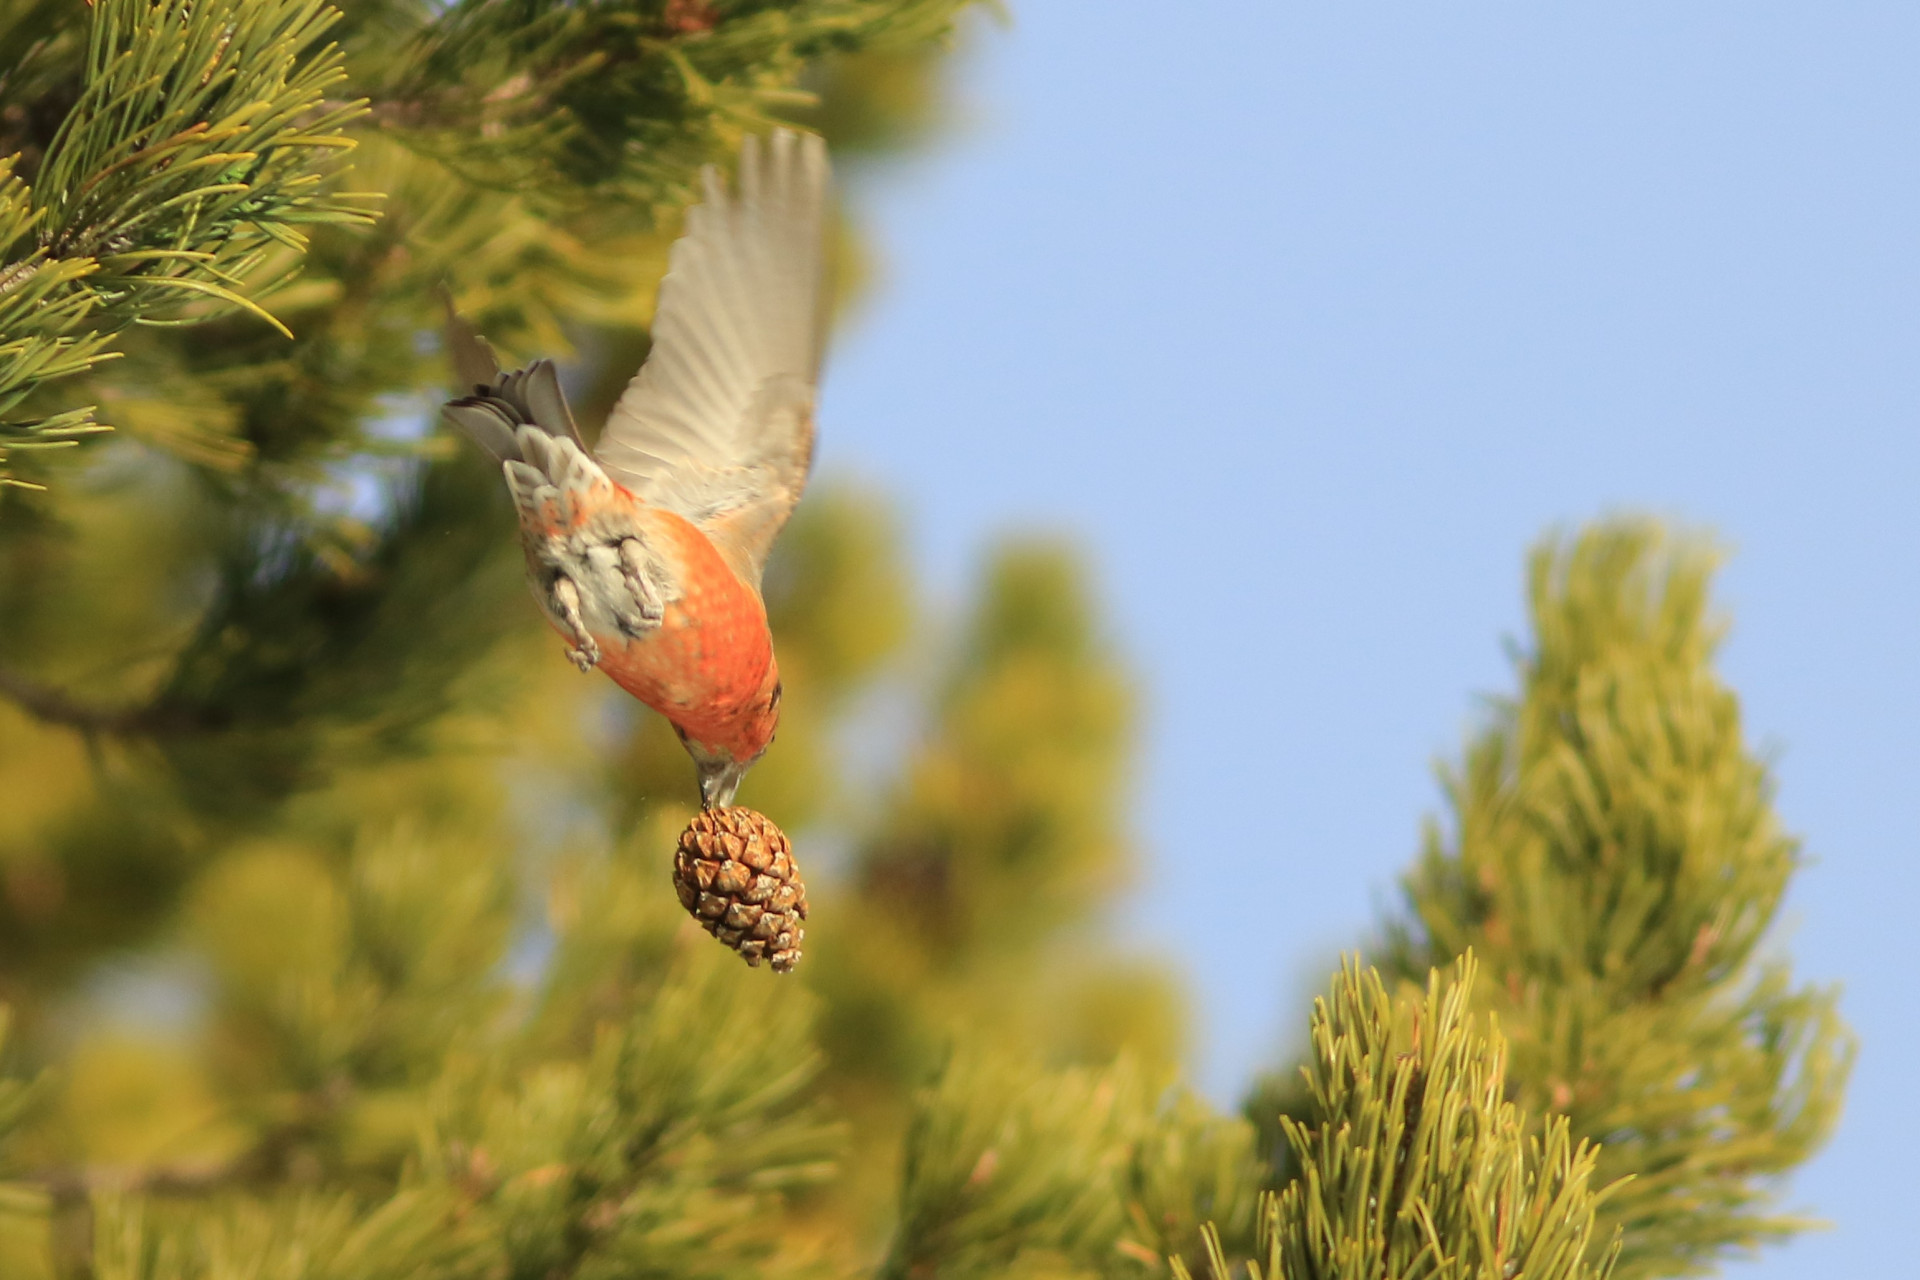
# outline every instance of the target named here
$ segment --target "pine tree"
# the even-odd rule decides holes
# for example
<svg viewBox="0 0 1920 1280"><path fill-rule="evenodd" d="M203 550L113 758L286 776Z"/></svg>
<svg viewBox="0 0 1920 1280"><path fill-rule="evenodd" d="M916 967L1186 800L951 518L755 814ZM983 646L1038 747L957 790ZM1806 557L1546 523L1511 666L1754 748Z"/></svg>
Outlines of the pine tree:
<svg viewBox="0 0 1920 1280"><path fill-rule="evenodd" d="M1433 835L1377 976L1350 966L1316 1013L1308 1074L1243 1117L1219 1114L1178 1084L1178 988L1107 933L1133 858L1125 831L1132 691L1069 549L1014 541L993 555L957 624L918 609L884 500L826 486L809 495L768 570L767 595L787 688L781 738L740 796L797 834L816 917L795 979L748 970L689 923L668 886L669 856L696 794L665 722L563 662L529 602L498 476L432 429L449 374L436 341L444 288L513 358L562 353L581 420L596 422L644 352L653 289L697 170L778 118L820 128L843 157L912 146L937 117L940 52L961 0L355 0L15 0L0 4L0 202L0 433L13 483L0 492L0 1005L0 1276L25 1280L463 1280L467 1277L1157 1275L1603 1275L1617 1238L1620 1275L1674 1274L1795 1224L1759 1213L1760 1178L1804 1159L1832 1119L1847 1055L1831 1002L1754 959L1792 860L1710 657L1700 561L1658 568L1650 533L1606 528L1536 562L1538 646L1521 697L1468 756L1452 843ZM881 700L909 724L894 767L863 783L844 746ZM847 229L838 271L858 284L858 235Z"/></svg>
<svg viewBox="0 0 1920 1280"><path fill-rule="evenodd" d="M1405 888L1411 913L1395 947L1394 968L1409 980L1471 948L1489 971L1481 1005L1497 1014L1512 1043L1517 1098L1532 1112L1566 1115L1576 1136L1598 1143L1601 1180L1632 1179L1607 1201L1602 1220L1623 1230L1622 1277L1670 1276L1705 1270L1728 1250L1786 1237L1808 1224L1770 1211L1774 1178L1806 1160L1836 1123L1852 1045L1836 1014L1837 992L1793 986L1785 961L1765 949L1799 847L1772 811L1769 773L1744 743L1737 701L1710 666L1724 628L1708 610L1712 549L1639 521L1616 521L1545 543L1533 553L1529 577L1534 645L1519 661L1521 696L1501 706L1446 779L1452 830L1433 826Z"/></svg>

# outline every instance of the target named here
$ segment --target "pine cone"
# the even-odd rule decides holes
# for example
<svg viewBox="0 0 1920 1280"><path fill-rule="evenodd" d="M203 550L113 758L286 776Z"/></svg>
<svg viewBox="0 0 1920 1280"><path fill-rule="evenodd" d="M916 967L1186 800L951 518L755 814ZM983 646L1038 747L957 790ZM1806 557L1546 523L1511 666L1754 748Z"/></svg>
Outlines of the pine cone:
<svg viewBox="0 0 1920 1280"><path fill-rule="evenodd" d="M681 903L709 933L739 952L751 967L767 959L775 972L788 973L800 959L807 907L805 888L792 857L789 839L769 818L745 806L701 811L680 834L674 862L673 883Z"/></svg>

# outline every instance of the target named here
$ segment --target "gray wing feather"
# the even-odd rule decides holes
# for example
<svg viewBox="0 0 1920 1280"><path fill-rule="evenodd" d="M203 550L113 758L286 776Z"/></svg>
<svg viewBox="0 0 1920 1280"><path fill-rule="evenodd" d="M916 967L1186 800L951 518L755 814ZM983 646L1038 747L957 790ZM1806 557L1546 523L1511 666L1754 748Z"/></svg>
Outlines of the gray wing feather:
<svg viewBox="0 0 1920 1280"><path fill-rule="evenodd" d="M824 336L823 241L829 165L820 139L782 130L743 146L737 192L732 197L711 167L703 174L706 200L688 213L686 232L672 250L653 325L653 352L611 412L597 450L598 462L640 498L710 526L716 541L756 583L768 547L803 489L812 456L812 411Z"/></svg>

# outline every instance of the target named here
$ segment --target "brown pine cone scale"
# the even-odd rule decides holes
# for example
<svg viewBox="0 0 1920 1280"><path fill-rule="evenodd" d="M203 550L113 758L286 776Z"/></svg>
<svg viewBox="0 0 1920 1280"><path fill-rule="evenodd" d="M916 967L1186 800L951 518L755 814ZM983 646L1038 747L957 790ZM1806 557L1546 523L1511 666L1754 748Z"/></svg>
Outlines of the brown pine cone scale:
<svg viewBox="0 0 1920 1280"><path fill-rule="evenodd" d="M807 910L806 893L786 835L768 818L754 810L737 806L700 812L680 834L674 861L673 880L679 900L705 930L740 954L751 967L767 961L775 972L790 972L800 957Z"/></svg>

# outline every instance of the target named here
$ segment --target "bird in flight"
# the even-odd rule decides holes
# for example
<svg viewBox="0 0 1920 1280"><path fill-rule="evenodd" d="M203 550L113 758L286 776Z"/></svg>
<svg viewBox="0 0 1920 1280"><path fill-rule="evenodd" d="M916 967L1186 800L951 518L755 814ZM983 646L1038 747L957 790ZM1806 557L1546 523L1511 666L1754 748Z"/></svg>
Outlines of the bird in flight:
<svg viewBox="0 0 1920 1280"><path fill-rule="evenodd" d="M732 194L712 166L703 172L706 201L690 210L660 288L649 356L615 405L591 452L581 438L549 359L504 374L486 342L449 308L448 345L457 376L469 393L446 404L443 416L499 461L517 510L532 592L582 672L595 668L670 721L697 768L703 808L727 808L745 774L772 741L780 714L781 684L761 590L767 552L803 492L813 454L815 398L825 325L823 243L829 167L821 139L784 130L745 141Z"/></svg>

